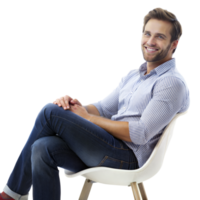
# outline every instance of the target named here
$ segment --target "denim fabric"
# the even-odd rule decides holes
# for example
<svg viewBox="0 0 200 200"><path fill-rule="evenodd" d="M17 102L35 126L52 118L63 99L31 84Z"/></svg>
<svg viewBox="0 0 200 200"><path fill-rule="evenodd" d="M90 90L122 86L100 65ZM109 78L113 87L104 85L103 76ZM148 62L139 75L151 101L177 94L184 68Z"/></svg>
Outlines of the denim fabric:
<svg viewBox="0 0 200 200"><path fill-rule="evenodd" d="M50 103L42 108L37 117L32 131L20 155L5 187L4 192L16 199L27 199L27 196L32 185L33 185L33 200L60 200L60 188L59 171L57 167L60 167L71 171L76 172L89 168L99 166L121 169L133 170L138 168L138 163L133 151L120 140L116 138L100 127L68 110L64 110L63 108L51 103Z"/></svg>

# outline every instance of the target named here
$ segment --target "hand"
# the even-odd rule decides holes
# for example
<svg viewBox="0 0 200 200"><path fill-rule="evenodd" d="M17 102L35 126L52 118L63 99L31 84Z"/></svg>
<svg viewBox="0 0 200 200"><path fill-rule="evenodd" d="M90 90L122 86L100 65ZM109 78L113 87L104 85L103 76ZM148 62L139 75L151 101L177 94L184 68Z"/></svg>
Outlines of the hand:
<svg viewBox="0 0 200 200"><path fill-rule="evenodd" d="M70 111L71 111L76 114L86 119L86 120L90 121L91 116L84 107L77 104L73 105L72 105L70 109Z"/></svg>
<svg viewBox="0 0 200 200"><path fill-rule="evenodd" d="M65 96L60 98L61 99L58 99L52 103L59 105L57 106L61 107L62 106L64 110L70 109L70 105L74 105L76 104L80 106L82 106L82 104L76 99L72 99L70 96L66 95Z"/></svg>

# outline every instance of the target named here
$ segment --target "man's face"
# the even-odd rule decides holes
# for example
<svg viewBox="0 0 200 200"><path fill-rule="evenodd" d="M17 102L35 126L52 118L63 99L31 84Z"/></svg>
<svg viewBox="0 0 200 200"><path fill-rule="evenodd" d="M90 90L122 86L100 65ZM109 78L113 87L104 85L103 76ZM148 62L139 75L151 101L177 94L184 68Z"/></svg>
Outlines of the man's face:
<svg viewBox="0 0 200 200"><path fill-rule="evenodd" d="M170 32L172 28L172 24L170 22L154 19L150 19L147 23L145 27L144 32L142 36L141 45L144 59L148 62L163 63L170 59L171 59L173 49L175 49L172 47L175 47L172 41L170 44L171 36Z"/></svg>

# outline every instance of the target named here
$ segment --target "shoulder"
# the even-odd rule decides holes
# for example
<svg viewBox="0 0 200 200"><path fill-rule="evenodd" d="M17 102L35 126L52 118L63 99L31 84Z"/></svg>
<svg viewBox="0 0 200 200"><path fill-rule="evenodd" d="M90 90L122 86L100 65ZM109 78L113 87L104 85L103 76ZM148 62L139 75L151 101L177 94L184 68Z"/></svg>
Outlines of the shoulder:
<svg viewBox="0 0 200 200"><path fill-rule="evenodd" d="M155 85L170 86L175 86L178 85L176 86L184 87L187 91L188 89L188 88L185 80L181 74L180 74L176 68L171 68L170 70L158 77L156 81L155 80Z"/></svg>

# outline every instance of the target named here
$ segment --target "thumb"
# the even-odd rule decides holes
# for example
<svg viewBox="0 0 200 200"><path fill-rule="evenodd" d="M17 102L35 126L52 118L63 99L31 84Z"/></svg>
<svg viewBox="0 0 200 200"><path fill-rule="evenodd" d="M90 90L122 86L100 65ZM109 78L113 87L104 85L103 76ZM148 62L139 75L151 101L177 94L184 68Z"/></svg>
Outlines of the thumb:
<svg viewBox="0 0 200 200"><path fill-rule="evenodd" d="M74 103L75 103L75 101L73 99L69 102Z"/></svg>

